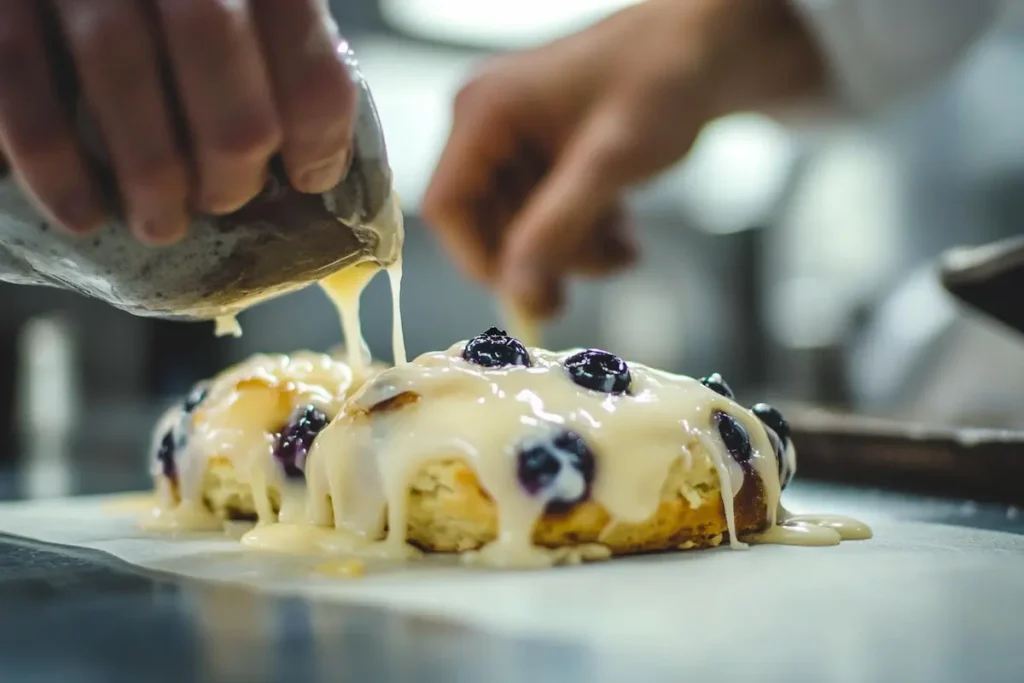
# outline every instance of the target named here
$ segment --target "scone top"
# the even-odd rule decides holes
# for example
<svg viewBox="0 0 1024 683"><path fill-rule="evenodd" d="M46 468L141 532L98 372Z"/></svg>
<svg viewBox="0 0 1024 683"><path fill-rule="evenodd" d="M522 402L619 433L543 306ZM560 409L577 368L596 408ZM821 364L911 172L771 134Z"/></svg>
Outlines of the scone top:
<svg viewBox="0 0 1024 683"><path fill-rule="evenodd" d="M414 473L433 461L457 460L467 463L498 508L501 530L498 543L529 544L533 526L539 517L567 512L587 501L598 502L617 522L640 523L656 513L670 471L679 461L695 472L710 459L718 477L730 527L733 522L732 501L749 477L760 481L770 521L774 523L782 488L795 471L795 458L781 414L765 406L754 412L737 403L719 376L701 380L659 371L596 349L555 352L526 346L495 327L479 336L380 373L353 396L339 417L316 439L307 475L316 498L332 498L333 511L323 510L322 520L371 538L383 533L386 513L389 538L403 535L402 500Z"/></svg>

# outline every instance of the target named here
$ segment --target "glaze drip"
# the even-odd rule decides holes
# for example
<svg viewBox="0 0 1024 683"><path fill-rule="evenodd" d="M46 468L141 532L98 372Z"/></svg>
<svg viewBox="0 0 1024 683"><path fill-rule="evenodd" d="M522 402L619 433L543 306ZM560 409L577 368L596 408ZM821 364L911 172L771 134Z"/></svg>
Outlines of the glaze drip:
<svg viewBox="0 0 1024 683"><path fill-rule="evenodd" d="M146 529L209 530L223 527L223 516L255 517L259 524L241 538L246 546L279 551L407 560L421 555L409 542L416 511L410 497L426 471L463 466L496 516L494 532L439 542L461 552L465 562L502 567L538 567L608 558L622 529L656 520L668 499L696 511L710 506L725 528L704 539L676 541L672 548L714 547L726 540L735 549L754 543L825 545L872 536L866 525L843 517L791 515L781 507L781 491L796 471L796 452L778 417L761 404L752 411L740 405L718 374L698 380L623 361L599 350L548 351L537 347L538 327L512 307L505 310L515 338L497 329L407 363L400 308L402 222L396 196L379 219L391 226L372 258L328 277L320 284L338 310L346 345L344 360L303 351L290 356L258 355L216 376L198 401L170 408L157 426L152 449L160 505L142 521ZM383 268L389 275L393 306L393 368L374 366L360 327L359 298L371 279ZM593 539L572 543L540 542L542 527L554 517L569 517L585 508L603 524ZM226 465L237 507L215 516L210 500L210 471ZM283 427L298 411L306 416L302 434L289 432L280 459ZM321 414L332 421L320 432Z"/></svg>
<svg viewBox="0 0 1024 683"><path fill-rule="evenodd" d="M713 484L725 518L725 540L735 549L754 543L825 545L871 536L866 525L842 517L790 516L780 505L783 479L795 468L796 452L789 439L783 452L758 415L700 381L629 362L630 393L606 394L577 384L564 366L581 351L554 352L528 346L529 365L484 366L464 358L467 341L424 356L378 373L359 388L346 364L317 354L316 373L310 356L255 358L215 379L191 417L187 461L179 461L178 514L151 517L148 526L159 528L211 528L215 521L203 512L193 469L211 455L232 460L240 480L250 487L260 524L242 538L242 544L263 549L407 560L420 555L409 543L410 490L421 471L440 462L464 462L495 507L498 530L488 544L467 546L462 559L475 564L520 568L607 558L613 553L599 540L566 547L545 547L535 541L538 524L552 515L570 515L577 506L594 504L608 513L601 539L613 535L620 526L645 522L657 514L671 480L693 510L707 503L709 484ZM314 440L304 468L305 486L290 486L272 460L272 429L300 406L316 405L335 418ZM273 491L281 498L279 514L272 507ZM717 537L702 545L713 546L724 539ZM749 525L752 513L762 522ZM163 422L163 434L175 425Z"/></svg>

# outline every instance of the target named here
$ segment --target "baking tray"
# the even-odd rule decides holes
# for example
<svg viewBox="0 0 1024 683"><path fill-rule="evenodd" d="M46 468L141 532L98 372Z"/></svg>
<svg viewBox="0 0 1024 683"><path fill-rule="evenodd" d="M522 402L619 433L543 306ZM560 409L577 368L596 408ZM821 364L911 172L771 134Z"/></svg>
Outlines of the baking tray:
<svg viewBox="0 0 1024 683"><path fill-rule="evenodd" d="M841 481L932 494L1024 505L1024 431L906 423L897 420L856 415L806 406L789 407L794 441L799 447L800 476ZM939 260L936 273L943 287L969 311L1024 335L1024 307L1020 303L1024 287L1024 235L976 247L961 247L947 251Z"/></svg>
<svg viewBox="0 0 1024 683"><path fill-rule="evenodd" d="M806 407L789 409L794 443L798 444L799 477L887 488L924 494L1024 505L1024 435L1023 431L926 425Z"/></svg>

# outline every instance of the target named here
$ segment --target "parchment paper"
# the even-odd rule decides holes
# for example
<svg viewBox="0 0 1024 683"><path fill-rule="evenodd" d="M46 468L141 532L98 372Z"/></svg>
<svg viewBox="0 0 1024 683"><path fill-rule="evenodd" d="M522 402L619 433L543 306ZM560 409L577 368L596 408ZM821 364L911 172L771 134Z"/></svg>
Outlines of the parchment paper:
<svg viewBox="0 0 1024 683"><path fill-rule="evenodd" d="M499 571L463 567L441 558L398 567L374 567L361 579L332 578L314 569L322 560L244 550L226 535L210 534L173 538L140 531L135 524L141 508L124 497L93 497L0 505L0 532L104 551L136 565L204 579L244 583L262 590L379 605L466 622L490 631L568 639L634 656L685 662L708 662L708 652L715 652L720 668L786 660L812 673L816 664L834 681L836 670L849 672L848 680L859 680L881 655L909 678L943 679L943 656L952 656L949 647L982 649L996 666L1000 652L1019 661L1024 635L1024 537L932 524L904 523L849 509L814 509L818 512L852 513L875 527L875 539L828 548L761 546L745 551L721 549L616 560L598 564L525 572Z"/></svg>

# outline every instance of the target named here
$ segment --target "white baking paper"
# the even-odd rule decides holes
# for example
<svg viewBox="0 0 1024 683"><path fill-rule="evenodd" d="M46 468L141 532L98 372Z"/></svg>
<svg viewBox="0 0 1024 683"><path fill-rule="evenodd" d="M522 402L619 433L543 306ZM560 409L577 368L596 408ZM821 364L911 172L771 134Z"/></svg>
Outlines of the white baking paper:
<svg viewBox="0 0 1024 683"><path fill-rule="evenodd" d="M138 566L203 579L236 582L267 591L384 606L464 622L486 630L574 641L635 657L705 666L708 652L716 652L717 674L733 669L738 675L757 662L781 664L780 657L813 673L817 664L834 681L837 670L850 673L843 680L861 680L867 665L881 654L867 645L878 641L879 630L894 634L891 652L884 653L910 681L941 677L935 650L969 641L1016 652L1024 634L1024 538L1008 534L929 524L906 523L871 515L869 510L814 508L815 512L854 514L874 526L875 539L825 548L758 546L745 551L722 549L623 559L589 565L523 572L467 568L445 559L374 569L361 579L333 578L315 570L320 560L246 550L225 535L209 534L172 538L138 530L136 520L141 508L126 497L84 498L0 504L0 532L51 542L104 551Z"/></svg>

